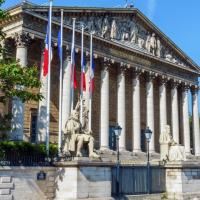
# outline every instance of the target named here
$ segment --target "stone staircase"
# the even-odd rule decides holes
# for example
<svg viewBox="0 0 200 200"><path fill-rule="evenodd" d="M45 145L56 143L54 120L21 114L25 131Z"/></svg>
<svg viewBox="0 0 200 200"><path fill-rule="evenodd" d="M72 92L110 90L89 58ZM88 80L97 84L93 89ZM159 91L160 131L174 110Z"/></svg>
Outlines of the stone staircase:
<svg viewBox="0 0 200 200"><path fill-rule="evenodd" d="M0 179L0 200L13 200L13 195L11 194L11 190L15 189L14 188L14 183L12 181L12 177L8 176L1 176Z"/></svg>

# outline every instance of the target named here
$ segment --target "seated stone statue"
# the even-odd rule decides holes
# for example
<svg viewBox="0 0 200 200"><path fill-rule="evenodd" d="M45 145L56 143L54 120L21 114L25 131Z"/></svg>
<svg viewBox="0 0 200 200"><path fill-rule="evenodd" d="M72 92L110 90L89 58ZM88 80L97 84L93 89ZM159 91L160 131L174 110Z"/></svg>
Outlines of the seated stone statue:
<svg viewBox="0 0 200 200"><path fill-rule="evenodd" d="M177 144L174 140L170 132L170 126L166 124L165 129L160 135L159 141L160 143L160 159L165 161L169 160L170 161L185 161L186 159L186 155L184 146Z"/></svg>
<svg viewBox="0 0 200 200"><path fill-rule="evenodd" d="M71 115L67 121L65 126L64 137L64 144L63 151L64 153L75 152L77 157L82 157L82 155L81 151L83 147L84 142L85 143L88 145L89 153L89 157L98 158L100 157L94 152L94 139L91 133L93 132L86 130L84 130L81 123L79 119L79 113L80 103L78 102L76 107L75 110L72 111Z"/></svg>

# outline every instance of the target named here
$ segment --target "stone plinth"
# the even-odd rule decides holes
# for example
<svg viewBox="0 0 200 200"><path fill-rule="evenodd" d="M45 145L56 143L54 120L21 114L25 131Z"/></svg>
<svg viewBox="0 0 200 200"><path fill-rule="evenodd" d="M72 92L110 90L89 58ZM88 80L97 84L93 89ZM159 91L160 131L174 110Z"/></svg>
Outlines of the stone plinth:
<svg viewBox="0 0 200 200"><path fill-rule="evenodd" d="M177 199L182 200L187 199L200 198L200 163L196 162L183 162L179 161L181 162L171 162L166 165L166 189L168 196L169 199Z"/></svg>
<svg viewBox="0 0 200 200"><path fill-rule="evenodd" d="M104 199L111 197L111 163L104 163L96 161L89 161L89 159L80 159L80 160L69 162L63 162L57 163L57 178L56 182L57 186L56 195L55 199L58 200L77 199L98 198Z"/></svg>

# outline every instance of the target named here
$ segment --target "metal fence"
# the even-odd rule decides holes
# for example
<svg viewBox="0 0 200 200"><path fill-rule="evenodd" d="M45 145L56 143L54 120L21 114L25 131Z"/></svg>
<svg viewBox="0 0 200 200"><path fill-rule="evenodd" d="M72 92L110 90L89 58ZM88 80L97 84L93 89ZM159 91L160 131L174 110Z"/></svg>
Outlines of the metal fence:
<svg viewBox="0 0 200 200"><path fill-rule="evenodd" d="M143 194L147 193L147 168L144 166L120 166L119 171L119 194L124 195L128 195ZM166 191L165 184L166 175L165 174L165 169L161 167L157 167L151 166L150 169L150 193L162 193ZM112 194L113 196L117 195L117 167L113 167L112 170Z"/></svg>
<svg viewBox="0 0 200 200"><path fill-rule="evenodd" d="M53 156L48 157L44 154L39 153L35 152L21 151L20 152L14 151L10 150L12 151L1 151L0 154L0 166L53 166L55 161L69 161L73 160L73 157L71 155Z"/></svg>

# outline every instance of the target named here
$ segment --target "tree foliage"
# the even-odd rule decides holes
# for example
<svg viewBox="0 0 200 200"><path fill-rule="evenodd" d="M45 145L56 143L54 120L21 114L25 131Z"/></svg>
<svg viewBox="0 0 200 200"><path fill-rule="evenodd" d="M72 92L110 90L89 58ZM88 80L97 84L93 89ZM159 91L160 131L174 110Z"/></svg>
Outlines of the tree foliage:
<svg viewBox="0 0 200 200"><path fill-rule="evenodd" d="M5 34L2 30L2 27L0 27L0 55L5 55L0 57L0 89L1 93L0 98L0 103L1 103L5 104L8 100L14 98L12 97L16 97L19 98L22 102L26 102L31 100L35 101L39 101L43 98L41 94L35 92L33 93L31 89L35 88L39 89L41 86L41 84L38 78L38 68L36 67L21 67L18 61L15 60L15 58L7 58L6 53L9 49L5 49L5 48L2 44L2 40L3 42L5 38ZM5 130L9 128L9 127L11 116L10 114L3 116L2 116L0 112L0 130ZM4 0L0 0L0 21L2 21L8 18L9 16L2 8L2 4L6 1Z"/></svg>

